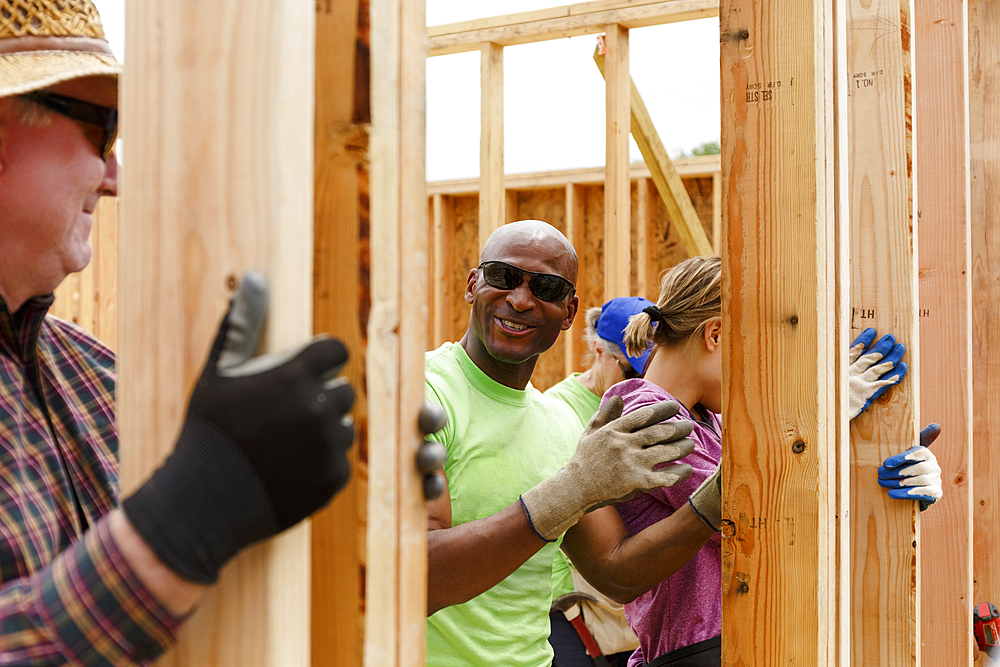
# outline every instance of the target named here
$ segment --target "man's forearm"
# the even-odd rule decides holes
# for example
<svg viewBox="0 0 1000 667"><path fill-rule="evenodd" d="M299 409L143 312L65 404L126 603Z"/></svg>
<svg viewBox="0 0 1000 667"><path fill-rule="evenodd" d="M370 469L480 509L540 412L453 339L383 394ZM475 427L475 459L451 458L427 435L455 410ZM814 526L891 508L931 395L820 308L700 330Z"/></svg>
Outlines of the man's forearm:
<svg viewBox="0 0 1000 667"><path fill-rule="evenodd" d="M183 617L190 613L202 598L207 587L181 578L161 562L131 525L123 512L119 509L112 512L108 517L110 533L126 562L140 581L164 608L177 617Z"/></svg>
<svg viewBox="0 0 1000 667"><path fill-rule="evenodd" d="M515 571L546 544L533 530L519 500L495 515L452 527L435 529L428 532L428 616L445 607L465 602L490 589Z"/></svg>

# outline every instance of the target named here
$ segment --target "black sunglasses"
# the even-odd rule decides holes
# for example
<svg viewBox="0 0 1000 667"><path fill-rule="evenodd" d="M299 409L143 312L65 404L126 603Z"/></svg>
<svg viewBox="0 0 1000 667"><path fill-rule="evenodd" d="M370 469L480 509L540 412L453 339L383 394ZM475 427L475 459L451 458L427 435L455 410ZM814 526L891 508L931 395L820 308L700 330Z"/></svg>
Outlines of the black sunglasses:
<svg viewBox="0 0 1000 667"><path fill-rule="evenodd" d="M33 91L19 96L43 106L61 115L104 131L99 137L93 132L87 132L88 127L84 127L84 132L94 144L102 158L106 160L114 146L117 135L117 127L118 113L117 109L45 91Z"/></svg>
<svg viewBox="0 0 1000 667"><path fill-rule="evenodd" d="M530 276L529 288L532 294L536 297L547 302L559 302L575 291L574 286L566 279L558 275L529 272L508 264L497 261L490 261L479 264L484 280L489 286L503 290L513 290L523 282L524 275Z"/></svg>
<svg viewBox="0 0 1000 667"><path fill-rule="evenodd" d="M629 365L625 364L620 360L616 359L616 363L617 363L625 379L637 379L642 377L641 373Z"/></svg>

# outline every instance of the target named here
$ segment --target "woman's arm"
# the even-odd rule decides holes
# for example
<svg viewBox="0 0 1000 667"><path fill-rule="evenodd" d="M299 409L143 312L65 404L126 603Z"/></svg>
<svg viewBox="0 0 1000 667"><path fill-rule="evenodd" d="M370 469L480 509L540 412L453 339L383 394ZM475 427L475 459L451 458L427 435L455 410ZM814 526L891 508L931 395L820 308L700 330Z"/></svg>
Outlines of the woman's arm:
<svg viewBox="0 0 1000 667"><path fill-rule="evenodd" d="M562 548L579 571L595 588L619 603L630 602L676 572L694 557L704 544L716 533L701 520L688 504L684 503L676 512L634 535L630 535L618 511L612 506L601 508L587 514L565 534Z"/></svg>

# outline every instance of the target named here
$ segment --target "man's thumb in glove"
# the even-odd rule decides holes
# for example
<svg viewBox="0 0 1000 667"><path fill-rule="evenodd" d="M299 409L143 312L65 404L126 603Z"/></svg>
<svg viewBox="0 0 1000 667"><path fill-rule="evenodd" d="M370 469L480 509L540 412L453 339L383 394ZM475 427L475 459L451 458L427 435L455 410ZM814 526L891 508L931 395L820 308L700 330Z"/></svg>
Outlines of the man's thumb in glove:
<svg viewBox="0 0 1000 667"><path fill-rule="evenodd" d="M253 357L259 342L267 312L268 302L267 286L264 277L259 272L248 271L243 274L239 285L229 304L228 309L211 348L206 368L224 370L240 365Z"/></svg>
<svg viewBox="0 0 1000 667"><path fill-rule="evenodd" d="M595 431L613 421L621 416L624 405L623 399L619 396L613 396L608 401L601 405L599 411L591 418L586 431Z"/></svg>
<svg viewBox="0 0 1000 667"><path fill-rule="evenodd" d="M936 423L932 423L922 429L920 433L920 446L929 447L938 437L940 435L941 429L940 425Z"/></svg>

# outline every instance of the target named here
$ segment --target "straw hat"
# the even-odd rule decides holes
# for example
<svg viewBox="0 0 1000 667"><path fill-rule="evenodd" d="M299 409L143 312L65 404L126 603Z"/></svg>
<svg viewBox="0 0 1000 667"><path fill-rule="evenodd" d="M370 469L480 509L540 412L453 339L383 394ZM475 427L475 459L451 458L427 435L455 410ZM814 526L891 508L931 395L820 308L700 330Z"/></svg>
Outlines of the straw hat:
<svg viewBox="0 0 1000 667"><path fill-rule="evenodd" d="M91 0L0 0L0 97L6 97L44 88L72 79L98 75L117 77L121 70L105 37L100 16Z"/></svg>

